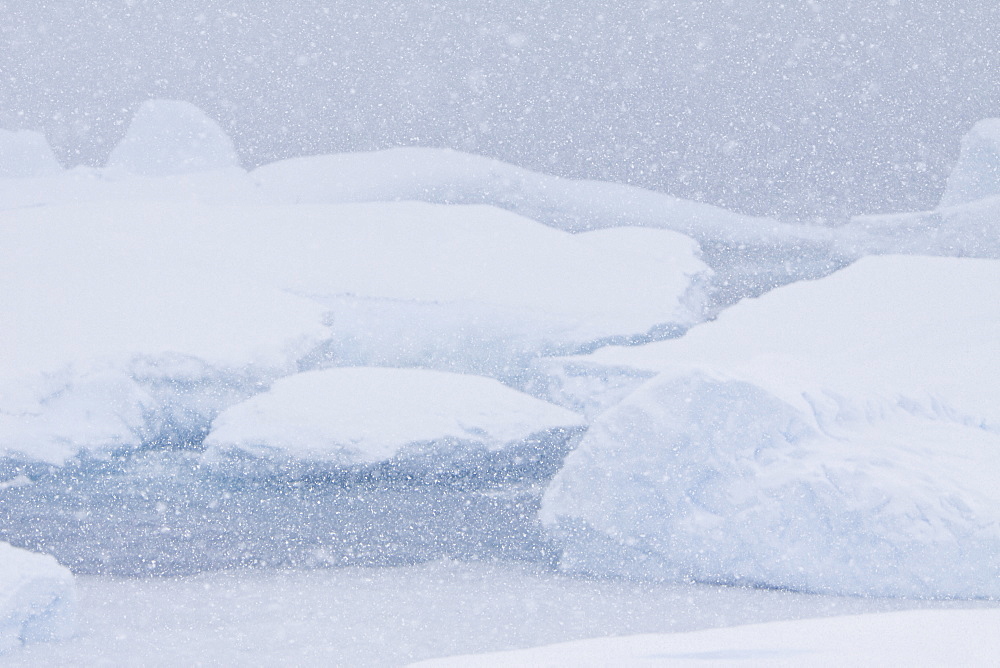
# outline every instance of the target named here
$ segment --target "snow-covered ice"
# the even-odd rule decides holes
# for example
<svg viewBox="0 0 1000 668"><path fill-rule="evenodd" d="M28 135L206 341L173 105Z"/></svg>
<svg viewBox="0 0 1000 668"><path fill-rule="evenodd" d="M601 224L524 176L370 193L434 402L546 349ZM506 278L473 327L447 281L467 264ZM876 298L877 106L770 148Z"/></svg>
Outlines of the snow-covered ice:
<svg viewBox="0 0 1000 668"><path fill-rule="evenodd" d="M99 452L187 437L203 429L219 410L263 389L276 378L310 366L361 364L433 367L511 377L539 352L571 352L599 342L661 335L699 320L703 295L697 283L706 272L692 240L670 231L625 228L570 235L495 208L402 203L282 207L164 204L137 200L16 209L3 215L0 244L15 250L0 267L0 314L19 326L0 329L0 343L7 352L0 367L0 450L9 455L58 463L84 449Z"/></svg>
<svg viewBox="0 0 1000 668"><path fill-rule="evenodd" d="M920 610L828 618L775 622L675 634L654 634L593 639L491 654L456 656L410 664L415 668L470 668L531 666L535 668L631 666L817 666L836 668L849 665L929 667L950 666L990 666L1000 655L1000 610Z"/></svg>
<svg viewBox="0 0 1000 668"><path fill-rule="evenodd" d="M4 657L4 665L30 667L79 663L147 666L214 665L397 666L434 657L517 649L596 637L675 632L821 616L834 625L842 615L921 608L941 609L954 617L934 618L945 630L970 621L965 612L995 613L996 603L956 601L930 602L853 597L812 596L780 591L694 585L621 582L565 577L537 565L496 562L464 563L446 560L406 567L380 568L350 567L307 571L271 570L234 570L176 578L131 578L78 576L80 619L77 636L67 642L35 644ZM970 640L970 649L988 648L994 634L984 633ZM810 636L819 651L826 646L821 639Z"/></svg>
<svg viewBox="0 0 1000 668"><path fill-rule="evenodd" d="M581 416L508 388L490 378L429 370L353 367L300 373L280 380L266 393L259 394L219 414L206 440L206 461L222 467L233 454L252 458L280 471L346 469L388 463L413 475L438 472L475 478L487 477L489 468L514 466L565 453L585 426Z"/></svg>
<svg viewBox="0 0 1000 668"><path fill-rule="evenodd" d="M42 133L27 130L13 131L0 129L0 180L9 179L23 179L56 175L63 171Z"/></svg>
<svg viewBox="0 0 1000 668"><path fill-rule="evenodd" d="M142 104L134 116L124 137L113 149L105 166L110 170L118 170L144 176L164 176L239 167L240 162L232 141L218 124L197 107L187 102L175 100L149 100Z"/></svg>
<svg viewBox="0 0 1000 668"><path fill-rule="evenodd" d="M1000 118L991 118L978 121L962 139L960 156L947 181L947 186L940 203L940 207L949 207L974 201L983 198L1000 196Z"/></svg>
<svg viewBox="0 0 1000 668"><path fill-rule="evenodd" d="M28 643L65 639L71 636L75 627L77 610L74 579L69 570L61 565L51 556L34 553L0 542L0 656Z"/></svg>
<svg viewBox="0 0 1000 668"><path fill-rule="evenodd" d="M566 360L579 370L589 365L597 377L632 378L638 389L616 403L623 391L612 386L608 404L552 482L543 502L542 517L565 547L560 567L568 571L711 582L746 583L814 591L890 596L971 597L1000 595L1000 424L1000 356L1000 261L892 256L865 259L825 279L791 285L742 303L678 339L632 348L612 347Z"/></svg>

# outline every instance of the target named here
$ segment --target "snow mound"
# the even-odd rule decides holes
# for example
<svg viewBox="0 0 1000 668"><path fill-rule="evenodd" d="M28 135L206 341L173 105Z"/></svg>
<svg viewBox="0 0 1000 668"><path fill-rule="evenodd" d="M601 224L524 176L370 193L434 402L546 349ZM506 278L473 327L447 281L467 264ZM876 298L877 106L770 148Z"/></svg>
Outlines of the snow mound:
<svg viewBox="0 0 1000 668"><path fill-rule="evenodd" d="M545 455L543 448L555 439L561 448L568 436L579 434L583 427L581 416L515 391L492 379L420 369L340 368L298 374L279 381L269 390L223 412L215 421L206 441L205 462L215 463L234 452L277 463L286 470L297 462L343 468L390 462L412 467L461 468L484 474L481 460L498 452L506 455L507 465Z"/></svg>
<svg viewBox="0 0 1000 668"><path fill-rule="evenodd" d="M946 188L940 203L940 207L950 207L988 197L1000 196L1000 118L992 118L979 121L962 139L960 156L948 179Z"/></svg>
<svg viewBox="0 0 1000 668"><path fill-rule="evenodd" d="M410 664L414 668L472 668L498 666L529 666L540 668L664 665L681 666L793 666L898 665L932 667L946 665L989 666L1000 652L1000 637L994 632L1000 622L1000 610L922 610L785 621L667 634L649 634L590 639L517 650L433 659Z"/></svg>
<svg viewBox="0 0 1000 668"><path fill-rule="evenodd" d="M232 141L219 125L198 108L187 102L172 100L149 100L140 107L132 121L125 136L113 150L105 167L113 170L120 170L142 176L164 176L239 167L240 163Z"/></svg>
<svg viewBox="0 0 1000 668"><path fill-rule="evenodd" d="M632 348L605 348L588 357L569 358L566 363L591 365L595 378L659 374L598 416L548 490L541 517L565 547L561 567L568 571L724 583L745 583L831 593L931 597L1000 596L1000 495L994 482L1000 474L1000 379L1000 261L892 257L868 258L821 281L798 283L742 303L678 339Z"/></svg>
<svg viewBox="0 0 1000 668"><path fill-rule="evenodd" d="M81 449L104 454L135 447L167 444L197 446L217 412L267 388L273 380L297 371L335 365L420 366L513 379L541 352L580 352L605 342L663 337L700 319L703 296L697 284L707 271L692 240L670 231L623 228L571 235L495 208L402 203L308 206L218 206L125 200L74 206L30 207L7 212L0 227L0 247L15 249L0 266L0 319L19 325L0 329L0 456L61 463Z"/></svg>
<svg viewBox="0 0 1000 668"><path fill-rule="evenodd" d="M70 571L59 564L53 557L29 552L0 542L0 655L27 643L64 639L71 636L75 626L76 604L74 581Z"/></svg>
<svg viewBox="0 0 1000 668"><path fill-rule="evenodd" d="M0 179L41 177L54 175L63 171L42 133L30 131L16 131L0 130Z"/></svg>

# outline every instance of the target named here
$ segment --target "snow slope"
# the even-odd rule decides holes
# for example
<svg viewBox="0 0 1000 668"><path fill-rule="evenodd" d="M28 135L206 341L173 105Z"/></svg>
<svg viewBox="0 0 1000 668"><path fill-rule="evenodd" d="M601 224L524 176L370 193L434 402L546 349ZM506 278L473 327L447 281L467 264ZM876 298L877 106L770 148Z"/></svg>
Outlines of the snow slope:
<svg viewBox="0 0 1000 668"><path fill-rule="evenodd" d="M817 619L775 622L674 634L655 634L593 639L491 654L457 656L409 664L415 668L531 666L537 668L570 666L589 667L618 666L828 666L837 668L849 665L930 667L945 666L991 666L1000 654L1000 610L921 610Z"/></svg>
<svg viewBox="0 0 1000 668"><path fill-rule="evenodd" d="M69 570L61 566L50 556L33 553L0 542L0 656L27 643L65 639L71 636L75 627L76 603L74 582Z"/></svg>
<svg viewBox="0 0 1000 668"><path fill-rule="evenodd" d="M265 461L282 472L301 466L307 472L388 463L416 474L440 471L486 478L490 467L500 463L508 466L566 452L568 438L581 432L585 424L579 415L520 393L487 378L427 370L353 367L301 373L282 379L268 391L226 410L215 421L206 441L206 462L226 467L226 456L242 455Z"/></svg>
<svg viewBox="0 0 1000 668"><path fill-rule="evenodd" d="M745 583L813 591L892 596L969 597L1000 595L1000 498L995 482L1000 474L1000 261L892 256L865 259L825 279L788 286L736 306L678 339L632 348L611 347L567 360L580 374L590 367L596 379L632 377L638 389L615 404L623 390L612 386L607 405L551 484L543 503L542 517L565 548L560 567L568 571L712 582Z"/></svg>

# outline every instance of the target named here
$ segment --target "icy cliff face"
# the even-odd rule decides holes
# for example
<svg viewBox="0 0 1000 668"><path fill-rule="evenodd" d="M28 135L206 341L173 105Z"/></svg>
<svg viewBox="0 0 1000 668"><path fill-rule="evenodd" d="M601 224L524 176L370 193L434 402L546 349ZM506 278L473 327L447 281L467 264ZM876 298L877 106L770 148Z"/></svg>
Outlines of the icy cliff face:
<svg viewBox="0 0 1000 668"><path fill-rule="evenodd" d="M66 639L72 635L75 626L76 598L73 578L69 570L59 565L53 557L29 552L0 542L0 655L24 644L41 641Z"/></svg>
<svg viewBox="0 0 1000 668"><path fill-rule="evenodd" d="M1000 119L992 118L978 121L962 140L960 156L948 179L947 186L940 203L940 207L949 207L989 197L1000 196Z"/></svg>
<svg viewBox="0 0 1000 668"><path fill-rule="evenodd" d="M867 259L818 282L792 285L739 305L677 339L635 348L606 348L589 357L593 367L658 371L658 375L597 417L546 493L541 516L566 549L561 563L564 570L670 579L757 584L824 592L910 596L996 596L1000 591L1000 498L992 481L1000 472L1000 421L996 343L1000 338L1000 262L888 257Z"/></svg>

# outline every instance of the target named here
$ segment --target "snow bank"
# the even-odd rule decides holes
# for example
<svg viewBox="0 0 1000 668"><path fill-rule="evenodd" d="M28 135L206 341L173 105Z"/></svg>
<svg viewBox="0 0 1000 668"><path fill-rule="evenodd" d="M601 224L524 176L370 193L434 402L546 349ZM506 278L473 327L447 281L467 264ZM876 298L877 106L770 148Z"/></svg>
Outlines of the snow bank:
<svg viewBox="0 0 1000 668"><path fill-rule="evenodd" d="M0 655L26 643L69 638L72 634L75 626L76 604L73 578L69 570L59 565L53 557L29 552L0 542Z"/></svg>
<svg viewBox="0 0 1000 668"><path fill-rule="evenodd" d="M125 136L110 154L106 167L112 170L120 170L142 176L162 176L239 167L240 162L231 140L218 124L196 107L187 102L172 100L151 100L142 104L133 119Z"/></svg>
<svg viewBox="0 0 1000 668"><path fill-rule="evenodd" d="M410 666L424 668L522 666L545 668L627 665L716 666L797 666L896 665L933 667L946 665L989 666L1000 653L1000 636L995 632L1000 622L1000 610L924 610L775 622L671 634L652 634L592 639L497 653L458 656L417 662Z"/></svg>
<svg viewBox="0 0 1000 668"><path fill-rule="evenodd" d="M271 389L225 411L216 419L205 443L207 449L204 461L217 464L233 453L245 454L286 471L303 464L309 472L321 468L341 469L384 463L416 471L474 472L477 477L487 476L486 465L525 466L548 455L565 453L568 439L583 431L582 418L571 412L520 393L488 378L418 369L340 368L298 374L278 381Z"/></svg>
<svg viewBox="0 0 1000 668"><path fill-rule="evenodd" d="M936 597L1000 596L1000 495L994 482L1000 474L1000 377L1000 261L885 257L865 259L824 280L794 284L738 305L681 338L633 348L607 348L566 363L591 366L597 376L659 374L599 416L546 493L541 515L565 549L561 564L563 570L707 582L744 583L848 594Z"/></svg>
<svg viewBox="0 0 1000 668"><path fill-rule="evenodd" d="M50 176L62 172L62 168L56 159L43 134L39 132L0 130L0 179L23 178Z"/></svg>
<svg viewBox="0 0 1000 668"><path fill-rule="evenodd" d="M962 139L959 159L948 178L946 189L939 204L942 208L972 202L981 198L1000 196L1000 118L992 118L979 121Z"/></svg>
<svg viewBox="0 0 1000 668"><path fill-rule="evenodd" d="M6 351L0 366L0 454L59 463L82 448L97 453L166 442L197 444L216 412L265 389L272 380L298 370L335 365L421 366L512 378L539 352L580 351L604 341L626 341L661 336L699 320L702 296L697 283L706 272L692 240L669 231L625 228L570 235L491 207L450 207L418 203L274 207L153 203L139 200L63 207L31 207L8 212L0 225L0 246L14 250L0 267L0 317L19 326L0 328L0 347Z"/></svg>

